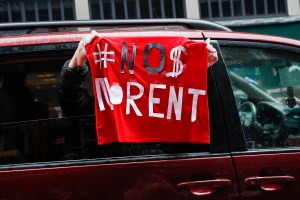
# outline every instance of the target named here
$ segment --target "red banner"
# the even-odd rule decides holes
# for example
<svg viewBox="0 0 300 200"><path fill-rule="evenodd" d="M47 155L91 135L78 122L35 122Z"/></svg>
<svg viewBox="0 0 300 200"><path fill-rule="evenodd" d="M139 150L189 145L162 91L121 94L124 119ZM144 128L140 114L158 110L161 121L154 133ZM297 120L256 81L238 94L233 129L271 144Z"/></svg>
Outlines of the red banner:
<svg viewBox="0 0 300 200"><path fill-rule="evenodd" d="M209 144L210 140L209 115L207 89L207 77L208 55L206 43L194 41L180 37L111 37L107 38L95 38L93 42L85 46L91 68L95 98L96 127L99 144L105 144L117 141L122 142L186 142L202 144Z"/></svg>

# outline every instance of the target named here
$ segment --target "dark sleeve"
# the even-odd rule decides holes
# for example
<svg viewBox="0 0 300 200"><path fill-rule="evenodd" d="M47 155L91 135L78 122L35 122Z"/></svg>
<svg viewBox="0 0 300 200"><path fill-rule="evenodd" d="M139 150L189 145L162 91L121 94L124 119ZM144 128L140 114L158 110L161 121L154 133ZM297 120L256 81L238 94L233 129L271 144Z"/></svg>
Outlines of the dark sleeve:
<svg viewBox="0 0 300 200"><path fill-rule="evenodd" d="M77 68L69 68L68 66L70 61L67 61L64 65L61 71L60 76L58 88L58 92L60 104L63 112L66 116L83 115L94 114L94 98L89 96L87 91L83 88L83 84L87 75L88 71L88 67L84 66L83 68L75 67Z"/></svg>

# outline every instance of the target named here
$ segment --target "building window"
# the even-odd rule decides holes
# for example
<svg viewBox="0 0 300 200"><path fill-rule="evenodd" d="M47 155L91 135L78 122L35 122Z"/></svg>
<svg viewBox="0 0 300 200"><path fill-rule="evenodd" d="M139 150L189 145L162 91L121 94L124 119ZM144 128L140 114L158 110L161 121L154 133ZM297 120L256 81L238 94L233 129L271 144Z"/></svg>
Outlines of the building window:
<svg viewBox="0 0 300 200"><path fill-rule="evenodd" d="M75 19L74 0L51 0L46 1L30 0L1 0L0 15L0 23L11 22L23 22L38 21L61 20L71 20Z"/></svg>
<svg viewBox="0 0 300 200"><path fill-rule="evenodd" d="M286 0L199 0L200 15L202 19L212 19L216 20L232 18L237 18L244 17L242 18L261 17L280 16L287 15L287 11Z"/></svg>
<svg viewBox="0 0 300 200"><path fill-rule="evenodd" d="M185 0L89 0L89 3L91 19L136 19L159 18L182 18L186 17L185 10Z"/></svg>

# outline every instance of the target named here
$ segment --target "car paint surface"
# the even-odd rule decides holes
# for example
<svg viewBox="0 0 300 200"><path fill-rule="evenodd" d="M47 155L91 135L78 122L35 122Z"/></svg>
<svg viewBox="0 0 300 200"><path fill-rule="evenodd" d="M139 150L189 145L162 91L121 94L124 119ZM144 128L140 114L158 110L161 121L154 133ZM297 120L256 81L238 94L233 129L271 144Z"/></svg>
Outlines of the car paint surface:
<svg viewBox="0 0 300 200"><path fill-rule="evenodd" d="M121 163L115 162L109 163L97 164L97 160L86 165L30 169L8 170L0 171L1 181L0 180L1 190L0 194L2 199L16 199L20 198L25 199L192 199L196 197L189 192L189 189L181 189L176 186L180 183L211 180L225 177L231 180L230 186L216 189L215 198L220 199L237 199L238 195L236 188L235 176L231 161L230 156L214 157L189 159L167 160Z"/></svg>
<svg viewBox="0 0 300 200"><path fill-rule="evenodd" d="M242 199L294 199L300 195L299 187L300 187L299 181L300 176L298 163L300 158L299 152L297 153L290 152L274 154L275 153L257 153L257 152L253 154L249 153L246 155L239 155L233 156L234 161L236 166L237 172L239 179L239 184L241 187L241 195ZM252 178L258 179L262 177L268 177L271 179L264 183L252 182L247 181L247 179ZM283 176L286 180L280 180Z"/></svg>

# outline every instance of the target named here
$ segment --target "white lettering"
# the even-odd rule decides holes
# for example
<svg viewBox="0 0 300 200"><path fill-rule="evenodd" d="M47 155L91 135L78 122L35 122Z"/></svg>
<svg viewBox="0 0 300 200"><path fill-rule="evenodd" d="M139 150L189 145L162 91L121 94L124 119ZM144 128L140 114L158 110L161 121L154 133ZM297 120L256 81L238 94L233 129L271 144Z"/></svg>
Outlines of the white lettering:
<svg viewBox="0 0 300 200"><path fill-rule="evenodd" d="M149 116L152 117L163 118L164 116L164 114L162 113L154 113L153 105L156 104L160 104L160 98L155 98L154 95L154 90L155 88L160 89L166 89L166 85L160 84L150 84L149 95Z"/></svg>
<svg viewBox="0 0 300 200"><path fill-rule="evenodd" d="M95 80L96 94L100 111L105 111L104 99L111 110L114 110L114 105L121 104L123 100L123 91L120 85L114 83L110 87L107 78L96 78ZM183 95L184 87L179 87L176 92L175 86L170 86L168 101L168 106L167 110L166 119L172 119L172 112L174 112L176 120L181 120L182 118ZM143 116L143 115L137 106L135 100L141 99L144 94L144 87L140 84L136 82L127 82L126 107L126 114L129 115L131 106L137 116ZM148 101L149 117L163 118L165 117L165 113L154 112L154 106L161 103L161 99L155 96L155 89L163 89L165 90L167 86L164 84L150 84L149 91ZM191 118L191 122L195 122L197 118L197 112L198 100L200 95L206 95L206 91L192 88L188 88L188 94L193 95L192 99ZM137 87L137 94L132 94L133 87Z"/></svg>
<svg viewBox="0 0 300 200"><path fill-rule="evenodd" d="M105 109L101 93L101 87L106 101L109 106L110 106L111 110L113 110L113 106L109 99L109 95L108 94L110 90L110 86L109 86L107 78L96 78L95 81L96 90L98 102L99 109L102 111L105 110Z"/></svg>
<svg viewBox="0 0 300 200"><path fill-rule="evenodd" d="M105 43L104 51L103 52L100 48L100 46L101 45L97 44L97 50L98 50L97 52L93 52L94 60L95 60L95 64L99 63L99 67L101 70L102 64L102 60L104 63L104 68L107 68L107 62L113 62L114 64L115 60L115 57L114 59L115 53L114 51L107 51L108 47L108 45L109 44ZM108 57L109 56L111 57Z"/></svg>
<svg viewBox="0 0 300 200"><path fill-rule="evenodd" d="M172 107L174 107L175 114L176 120L181 120L182 105L183 93L183 87L179 87L178 98L177 98L174 86L170 86L169 98L167 114L167 119L171 119Z"/></svg>
<svg viewBox="0 0 300 200"><path fill-rule="evenodd" d="M116 83L113 83L109 90L109 92L110 102L114 105L120 104L122 102L123 98L123 91L121 87L122 86L118 86L120 85Z"/></svg>
<svg viewBox="0 0 300 200"><path fill-rule="evenodd" d="M192 107L191 120L192 122L196 121L197 111L198 96L201 95L205 95L206 93L206 91L205 90L201 90L189 88L188 90L188 94L193 94Z"/></svg>
<svg viewBox="0 0 300 200"><path fill-rule="evenodd" d="M135 112L137 116L142 116L142 114L136 105L134 101L135 100L141 98L144 92L144 87L140 84L136 82L128 82L127 85L127 95L126 110L126 114L130 114L130 105L131 105ZM131 96L130 90L131 86L136 86L139 90L140 91L139 94Z"/></svg>

